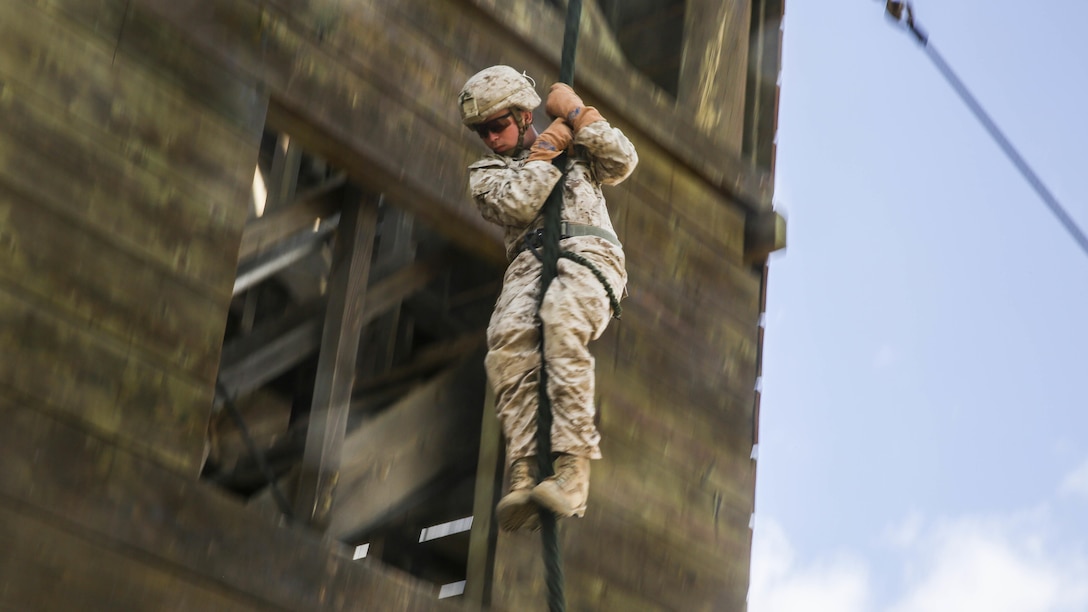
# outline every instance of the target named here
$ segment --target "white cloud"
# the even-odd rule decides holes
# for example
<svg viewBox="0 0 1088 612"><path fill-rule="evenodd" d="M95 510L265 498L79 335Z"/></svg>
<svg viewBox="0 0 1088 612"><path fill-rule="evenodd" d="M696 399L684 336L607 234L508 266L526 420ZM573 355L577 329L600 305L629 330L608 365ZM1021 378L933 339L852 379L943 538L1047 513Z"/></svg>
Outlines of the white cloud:
<svg viewBox="0 0 1088 612"><path fill-rule="evenodd" d="M1057 540L1048 532L1049 516L1045 508L1013 516L994 518L967 517L952 521L927 521L917 512L886 531L883 538L893 551L889 567L881 567L890 576L874 581L876 562L864 560L860 554L842 554L830 559L811 561L800 560L782 527L769 518L757 517L752 557L752 576L749 603L749 612L850 612L879 610L883 612L1081 612L1088 610L1088 558L1076 544ZM877 583L892 592L876 592Z"/></svg>
<svg viewBox="0 0 1088 612"><path fill-rule="evenodd" d="M794 552L783 529L771 519L757 519L756 532L761 535L754 540L748 611L753 612L863 612L867 610L868 590L868 571L860 561L844 556L821 561L799 567L795 565Z"/></svg>
<svg viewBox="0 0 1088 612"><path fill-rule="evenodd" d="M924 569L915 577L908 577L904 593L888 608L888 612L1064 612L1084 611L1088 606L1088 592L1082 584L1088 565L1083 557L1064 555L1048 542L1044 530L1033 525L1034 520L1009 519L1003 520L967 518L947 523L928 531L914 547L911 565Z"/></svg>
<svg viewBox="0 0 1088 612"><path fill-rule="evenodd" d="M1088 460L1085 460L1080 466L1076 468L1065 477L1060 487L1060 493L1063 495L1079 497L1088 500Z"/></svg>

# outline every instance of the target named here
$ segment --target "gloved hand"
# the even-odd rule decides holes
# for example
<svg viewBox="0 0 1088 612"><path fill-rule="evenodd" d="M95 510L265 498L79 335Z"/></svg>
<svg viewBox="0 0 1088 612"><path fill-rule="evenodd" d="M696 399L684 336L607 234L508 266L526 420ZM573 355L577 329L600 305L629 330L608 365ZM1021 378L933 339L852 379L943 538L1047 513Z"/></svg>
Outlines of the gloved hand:
<svg viewBox="0 0 1088 612"><path fill-rule="evenodd" d="M573 140L573 133L569 125L561 118L556 118L542 133L538 135L530 150L528 161L534 161L538 160L549 161L556 157L570 146Z"/></svg>
<svg viewBox="0 0 1088 612"><path fill-rule="evenodd" d="M570 86L563 83L556 83L551 86L545 107L548 114L553 117L565 119L577 133L585 125L604 119L594 107L586 107L581 99Z"/></svg>

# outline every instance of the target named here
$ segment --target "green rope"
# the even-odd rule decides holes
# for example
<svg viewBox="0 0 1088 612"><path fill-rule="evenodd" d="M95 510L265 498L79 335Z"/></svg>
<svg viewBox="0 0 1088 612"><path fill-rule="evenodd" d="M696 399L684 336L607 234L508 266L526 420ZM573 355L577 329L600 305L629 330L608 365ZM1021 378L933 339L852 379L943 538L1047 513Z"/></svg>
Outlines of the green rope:
<svg viewBox="0 0 1088 612"><path fill-rule="evenodd" d="M562 563L556 515L541 507L540 514L543 556L546 573L549 612L565 612L565 602ZM562 200L562 178L553 189L544 205L544 232L540 298L541 304L551 283L558 274L558 266ZM538 306L537 320L540 334L541 365L539 379L539 396L537 416L537 437L538 477L542 480L554 474L551 459L551 433L552 416L551 403L547 391L547 371L545 365L544 331ZM570 0L566 18L559 81L573 86L575 59L582 1ZM561 155L552 162L565 174L567 162L565 155Z"/></svg>
<svg viewBox="0 0 1088 612"><path fill-rule="evenodd" d="M622 313L622 308L618 299L612 287L604 275L594 264L584 257L576 253L566 251L559 253L559 257L571 260L582 265L590 270L602 285L606 293L613 311L613 317L620 320Z"/></svg>

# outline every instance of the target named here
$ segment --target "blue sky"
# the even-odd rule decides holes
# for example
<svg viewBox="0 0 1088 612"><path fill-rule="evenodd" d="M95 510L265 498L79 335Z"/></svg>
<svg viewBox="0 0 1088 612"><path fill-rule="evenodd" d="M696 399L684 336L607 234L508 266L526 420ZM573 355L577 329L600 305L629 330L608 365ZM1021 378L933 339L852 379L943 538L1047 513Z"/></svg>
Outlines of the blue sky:
<svg viewBox="0 0 1088 612"><path fill-rule="evenodd" d="M1088 605L1088 411L1088 256L1079 249L911 39L884 19L883 3L871 0L793 0L787 3L775 202L789 220L789 247L770 264L750 612L1087 611ZM915 0L918 22L944 57L1082 228L1088 228L1088 111L1088 1L1060 0L1032 3L1004 0Z"/></svg>

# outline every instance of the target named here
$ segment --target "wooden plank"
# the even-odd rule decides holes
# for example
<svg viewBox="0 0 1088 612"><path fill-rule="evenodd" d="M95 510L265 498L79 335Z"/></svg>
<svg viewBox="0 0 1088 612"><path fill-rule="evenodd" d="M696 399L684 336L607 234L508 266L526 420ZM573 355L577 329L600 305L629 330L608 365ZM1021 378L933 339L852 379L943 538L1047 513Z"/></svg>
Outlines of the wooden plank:
<svg viewBox="0 0 1088 612"><path fill-rule="evenodd" d="M340 471L341 452L350 402L369 273L377 224L378 202L376 197L367 197L357 190L348 188L345 193L328 292L328 301L307 436L295 506L296 516L323 530L326 525Z"/></svg>
<svg viewBox="0 0 1088 612"><path fill-rule="evenodd" d="M675 167L672 175L670 189L670 199L672 212L678 216L689 234L703 243L720 252L724 258L740 259L739 255L743 253L746 210L717 193L703 180L694 173L682 167Z"/></svg>
<svg viewBox="0 0 1088 612"><path fill-rule="evenodd" d="M501 497L503 489L503 474L505 470L504 448L501 429L495 410L495 395L490 386L486 384L480 431L480 447L476 471L472 526L466 572L465 600L471 606L481 609L489 609L491 602L491 592L494 584L495 550L498 537L498 525L494 518L495 506Z"/></svg>
<svg viewBox="0 0 1088 612"><path fill-rule="evenodd" d="M617 513L622 513L625 508L605 498L594 501L594 509L584 519L564 526L563 544L568 571L600 576L610 583L637 586L639 594L651 602L669 609L715 612L722 610L741 610L746 597L750 551L746 519L736 539L722 542L713 555L692 546L693 541L678 536L671 523L648 525L611 519ZM603 546L609 554L600 554Z"/></svg>
<svg viewBox="0 0 1088 612"><path fill-rule="evenodd" d="M244 337L231 342L223 348L219 378L233 395L245 393L262 385L303 361L320 346L326 301L322 299L276 321L266 324ZM368 298L363 307L361 322L365 327L394 305L422 288L436 277L447 261L442 252L435 256L413 263L368 287Z"/></svg>
<svg viewBox="0 0 1088 612"><path fill-rule="evenodd" d="M246 336L224 345L218 381L234 396L242 395L264 385L302 362L320 347L324 320L325 300L320 300L282 318L259 327Z"/></svg>
<svg viewBox="0 0 1088 612"><path fill-rule="evenodd" d="M265 609L266 603L229 590L206 579L202 580L180 575L172 565L148 560L146 555L118 549L95 538L87 539L66 530L63 523L47 520L34 510L0 497L0 544L5 552L0 557L0 610L67 610L82 609L141 610L181 610L253 611Z"/></svg>
<svg viewBox="0 0 1088 612"><path fill-rule="evenodd" d="M319 193L306 193L301 202L268 213L246 224L242 237L237 260L243 261L262 254L293 234L312 228L316 220L328 218L340 210L340 200L329 192L344 184L344 176L340 176L325 186Z"/></svg>
<svg viewBox="0 0 1088 612"><path fill-rule="evenodd" d="M724 544L712 555L690 545L690 541L674 536L672 523L649 525L621 520L625 509L609 499L591 499L585 518L562 521L560 532L565 574L572 576L592 576L628 595L629 600L643 600L631 609L697 610L701 611L742 610L747 591L749 549L747 544ZM539 545L539 534L502 534L499 539L499 557L505 561L496 568L494 599L496 605L509 610L547 610ZM602 596L587 580L567 584L568 609L596 609L591 603ZM502 587L517 584L517 588Z"/></svg>
<svg viewBox="0 0 1088 612"><path fill-rule="evenodd" d="M266 124L267 94L260 82L246 75L239 74L221 63L210 58L188 40L154 19L134 11L119 43L119 52L144 64L175 86L201 107L210 111L211 116L218 117L245 134L261 131Z"/></svg>
<svg viewBox="0 0 1088 612"><path fill-rule="evenodd" d="M280 281L286 285L288 292L293 295L309 293L291 290L294 282L308 287L313 286L320 295L320 280L326 270L326 264L321 254L325 246L325 241L336 229L338 219L331 219L317 225L312 231L298 233L258 256L239 263L237 273L232 290L234 297L242 294L270 277L278 275ZM247 302L255 307L255 295L248 295Z"/></svg>
<svg viewBox="0 0 1088 612"><path fill-rule="evenodd" d="M282 208L291 203L295 195L302 158L302 149L288 134L279 133L276 141L270 170L266 178L267 193L264 211L275 211Z"/></svg>
<svg viewBox="0 0 1088 612"><path fill-rule="evenodd" d="M120 37L125 21L127 5L127 0L22 0L26 3L33 4L39 7L53 19L68 19L78 23L88 31L108 41L116 42Z"/></svg>
<svg viewBox="0 0 1088 612"><path fill-rule="evenodd" d="M676 306L690 311L694 306L684 305L698 303L713 305L711 311L738 322L754 324L758 317L759 276L741 264L740 258L723 257L721 253L691 236L683 226L670 223L670 219L657 211L632 202L625 209L624 236L627 245L629 282L628 289L633 300L648 294L651 300L667 302L669 307L661 310L664 315Z"/></svg>
<svg viewBox="0 0 1088 612"><path fill-rule="evenodd" d="M751 23L749 51L750 58L746 94L744 153L756 166L769 170L773 177L775 162L775 135L777 127L779 88L778 82L781 71L782 45L782 22L784 11L784 0L767 0L752 4L753 16Z"/></svg>
<svg viewBox="0 0 1088 612"><path fill-rule="evenodd" d="M234 499L205 484L177 474L93 436L82 429L57 420L5 394L0 394L0 407L5 415L5 427L0 429L0 448L5 448L5 460L0 467L0 496L33 510L37 515L87 539L106 542L150 562L172 566L174 572L220 586L260 602L259 608L300 610L347 609L361 601L389 602L393 609L415 612L459 609L453 604L435 600L436 588L420 583L401 573L352 562L348 547L316 537L311 531L266 523ZM17 568L3 579L29 579L29 575Z"/></svg>
<svg viewBox="0 0 1088 612"><path fill-rule="evenodd" d="M641 612L671 612L676 609L660 605L641 596L627 585L607 580L599 576L584 572L569 572L564 575L567 590L577 598L570 601L567 609L600 610L637 610Z"/></svg>
<svg viewBox="0 0 1088 612"><path fill-rule="evenodd" d="M269 450L291 439L290 417L292 408L290 399L269 389L260 389L253 393L238 398L234 403L245 424L249 434L255 445L268 457ZM253 464L253 458L238 426L227 409L214 414L208 428L209 454L206 463L216 466L216 473L211 478L218 483L224 482L226 476L235 476L242 467ZM206 466L201 478L207 478L209 471ZM264 474L258 476L259 482L264 482ZM269 463L274 464L273 458L269 458ZM236 478L231 478L231 482L237 482Z"/></svg>
<svg viewBox="0 0 1088 612"><path fill-rule="evenodd" d="M372 379L357 381L356 388L358 393L397 384L428 373L475 350L486 342L485 329L478 329L458 336L449 340L436 343L416 352L411 361L384 374Z"/></svg>
<svg viewBox="0 0 1088 612"><path fill-rule="evenodd" d="M648 459L630 456L639 448L647 449L647 455L657 461L680 481L710 487L731 499L738 499L751 492L751 436L754 419L751 409L751 397L728 400L731 410L721 410L704 400L661 402L647 402L641 389L631 383L625 372L613 374L605 372L600 377L600 423L605 451L619 453L615 466L630 466L631 471L637 473L632 461L644 462Z"/></svg>
<svg viewBox="0 0 1088 612"><path fill-rule="evenodd" d="M126 56L117 54L117 41L104 39L24 3L0 2L0 39L7 41L0 52L0 75L33 89L36 94L63 108L66 115L102 134L95 139L99 148L111 148L147 166L183 176L201 176L200 181L191 181L190 189L221 207L230 207L220 214L236 211L235 202L222 202L222 194L234 194L239 186L250 186L260 132L235 130ZM263 113L263 106L257 105L250 110ZM237 212L231 218L237 221Z"/></svg>
<svg viewBox="0 0 1088 612"><path fill-rule="evenodd" d="M689 545L711 555L736 536L733 527L747 527L754 508L754 466L750 458L729 457L727 450L721 449L709 461L687 454L686 449L642 443L633 445L606 430L602 450L606 455L604 459L593 462L592 475L591 504L603 498L627 510L624 514L613 518L634 524L647 525L671 524L678 538L690 540ZM705 455L710 448L696 449ZM710 482L712 473L716 482Z"/></svg>
<svg viewBox="0 0 1088 612"><path fill-rule="evenodd" d="M5 116L5 131L0 137L0 180L23 193L33 193L48 207L80 222L121 248L160 266L165 274L176 276L211 295L228 298L236 264L221 254L234 251L244 217L243 200L234 200L235 194L224 194L216 205L191 190L193 180L146 166L117 152L123 145L105 134L90 126L69 119L62 108L22 86L0 78L0 110Z"/></svg>
<svg viewBox="0 0 1088 612"><path fill-rule="evenodd" d="M698 129L714 139L720 150L739 160L743 141L745 89L748 71L748 37L751 21L751 0L685 0L683 48L677 104L679 110L689 113Z"/></svg>
<svg viewBox="0 0 1088 612"><path fill-rule="evenodd" d="M653 330L640 329L625 323L617 329L616 369L622 373L623 384L632 386L644 395L640 403L644 405L688 406L695 405L720 414L723 422L735 415L739 405L746 411L754 389L754 379L744 375L730 376L731 371L749 372L755 369L754 342L749 341L736 345L739 353L719 355L720 346L696 341L688 342L659 335ZM630 316L637 316L636 304L632 302ZM725 435L732 436L736 428L731 428Z"/></svg>
<svg viewBox="0 0 1088 612"><path fill-rule="evenodd" d="M361 359L357 370L359 377L370 377L383 373L392 367L395 360L405 358L411 351L411 341L405 341L405 334L409 339L414 331L411 317L401 317L401 298L390 303L390 308L366 327L364 341L368 349ZM373 274L377 277L385 276L394 270L401 269L410 264L416 256L416 247L413 238L414 218L400 207L384 206L381 212L381 230L375 257Z"/></svg>
<svg viewBox="0 0 1088 612"><path fill-rule="evenodd" d="M0 259L0 280L34 295L43 302L51 302L75 323L103 331L159 363L163 369L174 369L198 384L206 384L215 378L222 333L222 301L213 299L183 284L131 253L117 249L113 241L85 229L82 225L55 213L30 194L16 193L0 181L0 241L9 255Z"/></svg>
<svg viewBox="0 0 1088 612"><path fill-rule="evenodd" d="M5 283L0 284L0 353L13 356L0 371L0 390L31 398L55 413L80 422L100 435L183 473L194 475L198 472L204 447L204 435L211 404L211 390L145 361L126 344L118 342L56 312L50 304L19 293Z"/></svg>
<svg viewBox="0 0 1088 612"><path fill-rule="evenodd" d="M639 154L639 165L629 178L618 186L616 190L629 190L639 193L639 199L646 205L661 210L665 210L672 205L671 190L672 175L674 171L674 163L656 143L638 134L628 135ZM611 201L610 190L605 190L605 196Z"/></svg>
<svg viewBox="0 0 1088 612"><path fill-rule="evenodd" d="M478 451L479 418L482 405L484 380L481 356L465 360L415 389L396 404L362 425L344 441L341 481L330 518L329 533L338 538L350 539L367 533L405 501L417 495L437 478L451 471L473 471Z"/></svg>
<svg viewBox="0 0 1088 612"><path fill-rule="evenodd" d="M625 305L624 314L632 320L637 320L639 324L623 327L623 339L630 340L638 346L622 347L636 358L640 349L648 348L645 343L662 342L662 354L640 356L644 367L663 367L662 372L676 373L678 381L688 377L702 377L705 383L744 395L753 388L757 363L757 332L755 322L743 326L724 318L722 311L714 308L713 303L702 302L679 312L666 310L671 306L681 307L675 295L641 294ZM674 365L669 365L668 360L674 360Z"/></svg>
<svg viewBox="0 0 1088 612"><path fill-rule="evenodd" d="M169 83L191 103L212 112L208 116L236 129L245 139L260 133L264 125L264 113L267 100L253 79L244 79L218 62L210 61L185 36L180 36L172 29L134 9L130 0L23 0L39 6L52 17L63 18L69 23L103 39L96 44L105 46L111 57L111 62L131 68L135 66L154 74L161 84Z"/></svg>

